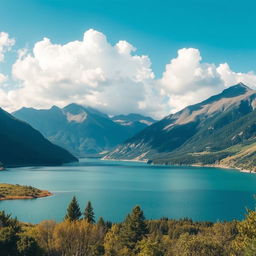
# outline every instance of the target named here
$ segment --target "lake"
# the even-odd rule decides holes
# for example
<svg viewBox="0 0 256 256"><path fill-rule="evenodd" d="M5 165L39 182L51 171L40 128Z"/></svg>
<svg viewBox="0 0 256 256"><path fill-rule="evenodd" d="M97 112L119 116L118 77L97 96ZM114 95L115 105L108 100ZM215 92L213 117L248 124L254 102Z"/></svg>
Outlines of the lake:
<svg viewBox="0 0 256 256"><path fill-rule="evenodd" d="M23 221L37 223L45 219L53 219L59 221L63 219L67 207L74 194L80 203L81 211L85 208L87 201L91 201L95 211L96 217L103 216L104 219L116 222L123 220L132 207L139 204L144 211L146 218L151 219L156 219L164 216L176 219L186 217L196 220L219 221L237 219L242 219L246 211L245 207L254 208L253 194L256 193L256 175L227 169L191 167L154 166L136 162L104 161L96 159L80 159L79 163L56 167L31 167L13 168L0 172L0 182L16 184L29 185L48 190L55 194L51 197L27 200L0 201L0 210L4 210Z"/></svg>

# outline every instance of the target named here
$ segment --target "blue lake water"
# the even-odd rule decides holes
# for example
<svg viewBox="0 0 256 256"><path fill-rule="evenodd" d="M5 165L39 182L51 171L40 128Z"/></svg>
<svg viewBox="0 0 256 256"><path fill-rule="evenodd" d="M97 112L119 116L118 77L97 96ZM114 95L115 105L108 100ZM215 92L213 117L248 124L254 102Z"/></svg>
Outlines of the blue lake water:
<svg viewBox="0 0 256 256"><path fill-rule="evenodd" d="M73 196L76 195L82 211L89 199L92 203L97 217L102 216L107 220L114 221L122 221L134 205L141 205L147 219L154 219L166 216L170 218L176 218L188 217L194 220L206 220L210 221L240 219L244 217L246 207L253 208L255 203L253 197L256 192L256 174L243 173L233 170L210 168L184 167L154 166L143 163L111 161L103 161L95 159L80 159L80 163L57 167L31 167L13 168L0 172L0 183L7 183L29 185L48 190L54 193L51 197L27 200L0 201L0 210L4 210L23 221L37 223L45 219L53 219L59 221L63 219L68 204Z"/></svg>

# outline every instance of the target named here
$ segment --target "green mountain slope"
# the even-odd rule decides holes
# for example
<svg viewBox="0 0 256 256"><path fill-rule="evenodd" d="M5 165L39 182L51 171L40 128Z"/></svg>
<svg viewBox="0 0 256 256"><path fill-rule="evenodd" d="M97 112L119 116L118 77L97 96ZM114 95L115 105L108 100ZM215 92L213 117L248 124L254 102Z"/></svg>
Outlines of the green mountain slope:
<svg viewBox="0 0 256 256"><path fill-rule="evenodd" d="M220 94L212 97L198 104L186 108L175 114L170 115L144 130L110 153L106 158L151 160L155 163L164 164L183 164L187 165L194 164L200 164L204 165L213 164L221 164L225 165L253 169L254 157L254 153L248 154L242 159L238 157L240 153L255 142L256 128L256 110L254 110L256 103L256 92L241 83L225 90ZM229 158L234 155L233 161Z"/></svg>
<svg viewBox="0 0 256 256"><path fill-rule="evenodd" d="M0 162L2 162L4 166L29 165L57 165L70 162L77 161L77 159L66 150L58 146L53 144L42 136L38 131L33 128L28 124L15 118L2 109L0 107L0 141L1 145L0 150Z"/></svg>

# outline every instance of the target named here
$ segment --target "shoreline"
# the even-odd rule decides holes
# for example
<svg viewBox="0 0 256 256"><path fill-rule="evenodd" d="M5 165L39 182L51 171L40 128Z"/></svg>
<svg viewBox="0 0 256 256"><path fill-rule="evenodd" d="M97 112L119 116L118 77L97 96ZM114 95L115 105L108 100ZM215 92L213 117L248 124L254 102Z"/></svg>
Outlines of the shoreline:
<svg viewBox="0 0 256 256"><path fill-rule="evenodd" d="M46 197L51 196L54 194L46 190L42 190L42 192L37 196L15 196L9 195L11 196L0 197L0 201L9 200L17 200L30 199L34 199Z"/></svg>
<svg viewBox="0 0 256 256"><path fill-rule="evenodd" d="M199 167L211 167L216 168L229 169L233 169L239 171L239 172L248 173L256 174L256 172L252 171L253 170L244 169L237 167L225 165L219 164L212 164L206 165L194 164L190 166Z"/></svg>
<svg viewBox="0 0 256 256"><path fill-rule="evenodd" d="M177 165L173 164L168 166L179 166L177 167L185 166L190 167L188 166L195 167L210 167L214 168L231 169L236 170L240 172L245 173L256 174L256 172L252 171L253 170L244 169L237 167L220 164L209 164L203 165L205 164L200 164L182 165ZM127 159L107 159L101 158L101 160L114 161L132 162L141 162L146 163L150 160L149 159L145 160ZM163 165L167 166L169 165L163 164L158 164L150 163L153 165Z"/></svg>
<svg viewBox="0 0 256 256"><path fill-rule="evenodd" d="M109 159L102 157L104 158L100 158L100 160L114 161L129 162L140 162L147 163L148 160L139 160L131 159L133 160L129 159Z"/></svg>
<svg viewBox="0 0 256 256"><path fill-rule="evenodd" d="M0 183L0 201L8 200L31 199L41 198L51 196L53 195L53 193L47 190L43 190L30 186L25 185L13 184L2 183L1 185Z"/></svg>

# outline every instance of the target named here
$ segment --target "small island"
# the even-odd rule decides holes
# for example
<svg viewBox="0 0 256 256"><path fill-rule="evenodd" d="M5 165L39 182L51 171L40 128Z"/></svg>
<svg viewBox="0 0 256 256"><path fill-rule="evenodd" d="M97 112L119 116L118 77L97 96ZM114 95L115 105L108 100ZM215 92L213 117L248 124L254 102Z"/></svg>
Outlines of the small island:
<svg viewBox="0 0 256 256"><path fill-rule="evenodd" d="M6 200L25 199L31 199L50 196L52 195L52 193L46 190L41 190L31 186L22 185L14 184L16 185L10 184L0 184L0 200Z"/></svg>

